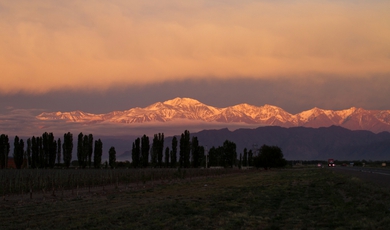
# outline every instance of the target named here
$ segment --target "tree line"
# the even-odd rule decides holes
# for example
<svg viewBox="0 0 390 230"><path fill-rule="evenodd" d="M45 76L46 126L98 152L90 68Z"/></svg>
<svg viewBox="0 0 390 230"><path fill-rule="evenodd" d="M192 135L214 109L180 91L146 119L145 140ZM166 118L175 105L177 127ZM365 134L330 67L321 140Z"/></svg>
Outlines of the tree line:
<svg viewBox="0 0 390 230"><path fill-rule="evenodd" d="M16 169L22 168L23 164L27 164L29 168L54 168L56 161L59 166L62 157L64 167L69 168L72 162L73 144L73 134L69 132L64 134L63 143L60 138L55 139L53 133L49 133L45 132L40 136L28 138L25 145L24 141L17 136L14 139L14 146L13 157ZM93 134L85 135L81 133L78 136L77 155L79 166L83 168L87 167L91 167L93 148L94 150L94 167L100 169L103 145L100 139L96 140L93 147ZM10 152L10 147L8 135L2 134L0 137L0 169L7 168L9 152Z"/></svg>
<svg viewBox="0 0 390 230"><path fill-rule="evenodd" d="M198 168L205 165L202 163L205 162L205 148L199 145L198 137L194 136L190 139L190 132L186 130L180 135L180 141L175 135L172 139L170 147L164 147L164 134L162 133L155 134L151 144L148 136L144 135L142 137L135 140L132 145L132 164L134 168L144 168L148 167L163 168L161 167L170 168L174 168L178 167L183 168ZM176 159L178 155L180 159ZM151 158L149 161L149 154Z"/></svg>
<svg viewBox="0 0 390 230"><path fill-rule="evenodd" d="M203 146L199 145L199 139L195 136L190 137L190 131L186 130L180 135L180 140L175 136L173 137L169 147L164 147L164 133L155 134L151 140L145 135L136 139L132 144L131 155L132 153L132 167L137 168L145 168L149 167L160 168L177 168L222 167L262 167L266 168L273 167L283 167L285 163L281 149L276 146L269 146L263 145L259 150L259 155L255 156L253 151L245 148L243 153L237 158L236 144L232 141L226 140L221 147L212 147L207 153L207 149ZM13 157L16 168L20 169L23 164L28 164L28 168L54 168L56 161L59 166L62 158L63 162L63 167L69 168L72 162L73 142L73 135L69 132L64 134L62 143L60 138L55 139L53 133L44 132L41 136L28 138L26 147L23 140L15 135ZM79 133L77 140L77 160L79 168L98 168L102 167L103 144L100 139L94 141L93 134L84 135L83 133ZM0 168L7 168L8 156L10 150L9 139L7 135L3 134L0 137ZM116 168L116 155L115 146L109 149L109 159L106 163L106 167Z"/></svg>

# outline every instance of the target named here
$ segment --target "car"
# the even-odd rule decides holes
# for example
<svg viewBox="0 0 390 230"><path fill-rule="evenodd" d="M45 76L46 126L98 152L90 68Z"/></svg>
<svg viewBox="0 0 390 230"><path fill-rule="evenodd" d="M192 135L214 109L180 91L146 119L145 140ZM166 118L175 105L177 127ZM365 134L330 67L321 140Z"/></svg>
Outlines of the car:
<svg viewBox="0 0 390 230"><path fill-rule="evenodd" d="M328 159L328 167L335 167L334 159Z"/></svg>

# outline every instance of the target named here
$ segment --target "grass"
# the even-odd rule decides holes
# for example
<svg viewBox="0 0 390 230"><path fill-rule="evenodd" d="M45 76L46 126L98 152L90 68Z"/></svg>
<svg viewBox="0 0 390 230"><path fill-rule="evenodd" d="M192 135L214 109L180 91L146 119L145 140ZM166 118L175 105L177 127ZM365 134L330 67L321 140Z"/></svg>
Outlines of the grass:
<svg viewBox="0 0 390 230"><path fill-rule="evenodd" d="M131 189L122 191L112 190L106 193L89 196L31 202L18 202L4 201L0 202L0 229L72 229L76 228L83 229L206 229L390 229L390 191L373 185L366 184L357 178L335 173L327 169L311 169L294 169L265 171L249 170L245 173L178 181L172 184L158 184L140 189Z"/></svg>

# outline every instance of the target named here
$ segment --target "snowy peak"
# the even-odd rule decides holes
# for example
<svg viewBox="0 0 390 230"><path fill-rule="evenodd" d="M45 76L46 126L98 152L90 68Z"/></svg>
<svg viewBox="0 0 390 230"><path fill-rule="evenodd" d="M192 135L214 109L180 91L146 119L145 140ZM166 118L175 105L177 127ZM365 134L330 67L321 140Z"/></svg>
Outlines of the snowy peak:
<svg viewBox="0 0 390 230"><path fill-rule="evenodd" d="M166 100L168 101L163 102L163 104L172 106L176 107L177 106L188 106L186 107L194 106L205 105L203 104L197 100L189 98L182 98L178 97L171 100Z"/></svg>
<svg viewBox="0 0 390 230"><path fill-rule="evenodd" d="M97 115L80 111L73 111L71 112L53 112L49 113L45 112L37 116L38 119L43 120L65 120L71 122L84 122L86 123L103 121L104 119L104 115L98 114Z"/></svg>
<svg viewBox="0 0 390 230"><path fill-rule="evenodd" d="M136 123L163 122L173 122L181 120L208 122L235 123L240 123L264 125L272 125L286 127L294 127L298 126L311 127L328 127L334 125L354 130L369 130L375 132L390 131L390 110L365 110L361 108L352 107L348 109L338 111L321 109L316 107L312 109L298 113L294 115L287 112L281 108L273 105L255 106L244 103L228 107L222 108L215 107L204 104L194 99L177 97L173 99L162 102L158 102L143 108L138 107L123 111L115 111L105 114L93 114L80 111L43 113L35 117L40 120L63 120L69 122L75 122L88 124L102 122L125 123L129 124Z"/></svg>
<svg viewBox="0 0 390 230"><path fill-rule="evenodd" d="M326 113L325 114L325 110L320 109L316 107L313 107L315 108L305 111L304 111L296 115L300 122L307 122L314 119L319 116L328 114L330 115L332 114Z"/></svg>

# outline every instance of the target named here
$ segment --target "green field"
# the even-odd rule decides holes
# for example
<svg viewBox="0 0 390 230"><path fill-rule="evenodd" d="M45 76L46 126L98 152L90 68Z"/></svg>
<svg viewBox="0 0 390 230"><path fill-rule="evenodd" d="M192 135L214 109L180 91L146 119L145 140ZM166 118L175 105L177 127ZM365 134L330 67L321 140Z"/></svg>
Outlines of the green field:
<svg viewBox="0 0 390 230"><path fill-rule="evenodd" d="M203 177L141 183L133 186L114 186L95 189L78 193L68 191L61 195L58 191L55 197L34 195L34 199L29 199L28 195L14 195L0 201L0 229L126 229L390 229L390 190L365 183L359 179L339 174L328 169L314 168L271 170L243 170L239 173Z"/></svg>

